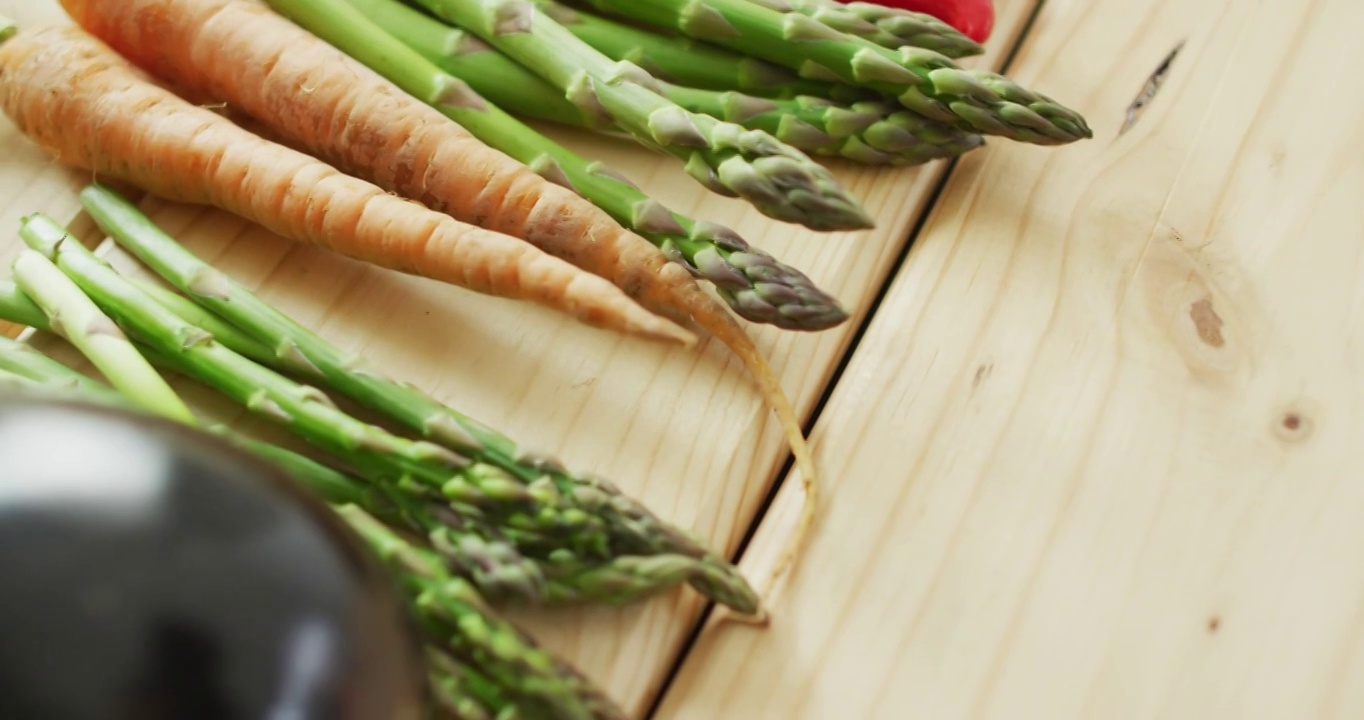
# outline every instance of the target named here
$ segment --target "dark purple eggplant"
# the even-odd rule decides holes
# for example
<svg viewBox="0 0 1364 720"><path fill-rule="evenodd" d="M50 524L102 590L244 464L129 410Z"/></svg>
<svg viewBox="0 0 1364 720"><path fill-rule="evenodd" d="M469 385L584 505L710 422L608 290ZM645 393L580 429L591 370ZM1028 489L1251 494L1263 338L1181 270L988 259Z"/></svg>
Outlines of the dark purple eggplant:
<svg viewBox="0 0 1364 720"><path fill-rule="evenodd" d="M0 718L7 720L397 720L419 716L423 677L418 643L393 584L332 512L273 467L210 435L159 419L77 404L6 400L0 406Z"/></svg>

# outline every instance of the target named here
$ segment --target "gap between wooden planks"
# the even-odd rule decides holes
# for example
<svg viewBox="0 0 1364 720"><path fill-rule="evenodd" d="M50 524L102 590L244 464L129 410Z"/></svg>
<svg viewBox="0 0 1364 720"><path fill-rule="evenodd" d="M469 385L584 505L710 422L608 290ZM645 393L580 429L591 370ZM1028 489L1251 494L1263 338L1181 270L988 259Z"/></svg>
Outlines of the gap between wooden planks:
<svg viewBox="0 0 1364 720"><path fill-rule="evenodd" d="M363 266L314 249L297 247L226 214L151 200L143 204L155 220L195 251L278 306L391 376L410 381L537 448L555 450L574 468L609 476L668 519L693 530L722 550L733 552L765 499L787 455L784 440L751 385L723 350L708 343L695 353L679 353L577 326L549 312ZM740 202L716 197L685 178L675 162L617 141L562 129L550 133L581 153L602 158L636 180L645 190L680 211L731 225L756 243L797 266L844 300L855 316L845 327L813 336L753 328L803 417L808 417L902 248L947 167L943 164L898 171L863 170L839 163L835 169L880 221L873 233L817 234L767 220ZM629 608L509 613L545 644L576 663L637 715L649 707L704 606L685 589ZM15 229L19 216L42 209L60 220L78 219L76 193L87 178L65 169L25 143L7 122L0 124L0 184L15 191L0 196L0 221ZM198 385L174 380L194 408L210 419L278 438L285 436L246 418L240 410ZM1000 0L998 28L988 55L965 64L994 67L1014 43L1035 0ZM63 19L55 0L22 5L16 14L22 23ZM20 244L11 231L0 243L5 268ZM106 254L118 269L138 274L138 266L115 250ZM59 344L45 339L41 346L74 360Z"/></svg>
<svg viewBox="0 0 1364 720"><path fill-rule="evenodd" d="M1364 6L1354 0L1098 0L1046 3L1010 74L1077 106L1095 126L1096 139L1055 153L1012 145L962 161L816 425L814 446L829 483L828 512L766 631L712 623L702 632L656 714L657 720L747 718L895 720L977 718L1359 718L1364 714L1364 419L1364 98L1356 90L1364 65ZM798 486L788 481L749 549L746 567L769 560L799 508ZM1127 108L1174 49L1183 47L1126 134Z"/></svg>

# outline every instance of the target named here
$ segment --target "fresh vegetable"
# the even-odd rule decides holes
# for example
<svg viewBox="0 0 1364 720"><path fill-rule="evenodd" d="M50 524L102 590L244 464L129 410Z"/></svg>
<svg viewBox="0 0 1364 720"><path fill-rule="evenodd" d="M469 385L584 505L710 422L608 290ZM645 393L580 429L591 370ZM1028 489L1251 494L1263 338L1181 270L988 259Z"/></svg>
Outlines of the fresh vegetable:
<svg viewBox="0 0 1364 720"><path fill-rule="evenodd" d="M339 512L376 552L381 561L400 578L418 619L430 637L444 638L446 647L460 660L473 664L532 708L529 716L580 720L624 720L624 712L571 667L539 648L531 638L513 624L497 618L468 583L447 573L437 558L407 543L371 517L353 506L340 508Z"/></svg>
<svg viewBox="0 0 1364 720"><path fill-rule="evenodd" d="M931 14L869 2L844 3L839 0L748 0L779 12L800 12L836 30L865 39L891 49L903 47L916 47L930 49L952 58L962 58L982 53L983 49L977 40L965 35L951 24ZM962 0L950 0L954 4L962 4Z"/></svg>
<svg viewBox="0 0 1364 720"><path fill-rule="evenodd" d="M13 282L0 281L0 308L4 308L4 319L22 326L47 328L48 319L42 309L38 306ZM0 335L0 342L6 339L3 335Z"/></svg>
<svg viewBox="0 0 1364 720"><path fill-rule="evenodd" d="M846 86L802 78L789 68L721 47L673 33L664 33L582 10L579 3L572 7L559 2L534 0L536 7L549 15L580 39L613 60L632 62L659 79L684 86L722 91L735 90L765 97L790 97L805 95L841 100L864 99L868 94ZM851 90L853 94L843 95L844 90Z"/></svg>
<svg viewBox="0 0 1364 720"><path fill-rule="evenodd" d="M337 517L266 463L180 423L88 403L30 399L10 395L0 409L0 569L7 586L0 598L0 672L8 681L0 699L0 715L7 718L190 717L201 719L269 716L282 710L295 717L420 718L424 673L412 625L404 616L394 584Z"/></svg>
<svg viewBox="0 0 1364 720"><path fill-rule="evenodd" d="M492 151L426 104L441 105L442 77L402 72L408 56L386 54L406 46L355 43L354 53L370 52L370 66L388 68L405 83L389 83L325 41L258 4L228 0L132 0L116 5L88 0L62 0L74 19L172 82L197 89L242 110L322 156L338 158L343 167L377 176L382 186L448 212L475 210L479 221L496 225L511 220L519 228L537 230L526 237L612 280L650 310L709 332L732 350L750 372L781 423L806 486L803 529L813 520L817 474L799 422L772 368L736 320L700 288L687 273L643 239L626 232L580 197L533 174L504 177L467 189L468 171L487 165L477 158ZM342 1L324 4L316 0L275 0L274 7L287 8L291 16L342 39L374 26ZM336 128L333 108L358 102L373 110L349 112L345 127ZM413 157L398 151L410 147L427 147L432 154ZM537 203L557 189L573 197ZM482 101L470 92L448 100ZM192 48L212 48L209 62ZM317 136L303 131L310 128L334 128ZM296 92L297 87L315 88L312 94ZM460 167L464 172L428 172ZM502 198L501 204L487 198L488 192ZM197 22L211 14L215 22Z"/></svg>
<svg viewBox="0 0 1364 720"><path fill-rule="evenodd" d="M660 82L656 85L665 97L688 110L767 132L792 146L814 154L840 156L860 163L876 165L910 165L962 154L982 144L980 136L934 122L884 102L866 101L845 105L820 98L770 99L746 95L736 91L718 92ZM552 86L506 55L395 0L348 0L393 35L462 80L487 99L524 116L584 127L596 127L596 123ZM543 0L536 4L569 28L581 25L582 13ZM808 283L783 282L786 288L796 289L802 307L808 306ZM563 173L571 187L577 187L573 177L564 170L566 163L556 163L554 170ZM735 263L730 263L717 274L732 276ZM770 277L773 273L765 267L755 276ZM745 274L741 286L756 287ZM758 308L781 311L769 302ZM768 291L764 294L782 297L784 293Z"/></svg>
<svg viewBox="0 0 1364 720"><path fill-rule="evenodd" d="M994 72L963 70L948 57L930 50L905 46L896 52L867 40L842 33L800 12L779 12L745 0L583 0L591 6L660 27L672 28L692 38L708 41L799 70L802 77L851 84L897 98L902 105L928 118L967 130L1036 144L1055 145L1092 137L1092 132L1079 114Z"/></svg>
<svg viewBox="0 0 1364 720"><path fill-rule="evenodd" d="M819 230L853 230L873 227L874 222L828 170L804 154L768 134L684 110L653 90L654 79L636 65L611 61L547 16L521 0L418 0L427 10L448 22L463 27L537 73L563 93L588 116L603 125L619 127L643 145L669 153L686 162L686 170L693 178L718 194L744 198L767 216Z"/></svg>
<svg viewBox="0 0 1364 720"><path fill-rule="evenodd" d="M431 641L440 644L434 654L449 652L488 676L496 688L491 698L506 698L504 711L514 706L527 717L564 718L622 718L610 700L570 666L548 655L520 630L493 615L474 586L461 577L449 575L445 567L452 555L416 548L349 501L366 502L373 495L358 482L313 461L261 443L235 437L234 441L291 472L297 479L335 505L385 561L395 561L391 572L410 592L412 607ZM554 583L557 600L604 599L617 602L649 589L640 587L642 581L659 585L676 583L689 574L677 571L677 564L692 558L661 556L648 558L621 558L616 563L582 569L576 578L561 571ZM0 388L10 387L6 377L12 367L53 387L68 388L108 402L110 391L13 340L0 342ZM470 710L477 705L474 699L451 694L468 678L443 675L439 665L433 665L431 681L438 708ZM77 279L100 273L79 269L80 262L61 263ZM92 257L82 248L73 251L77 259ZM505 559L493 556L486 561L495 566ZM400 503L406 513L413 505L410 499ZM25 226L31 239L35 234L30 224ZM118 284L105 279L104 284L113 288ZM468 569L456 563L454 571ZM663 576L671 567L674 575ZM468 552L467 542L459 549ZM97 298L108 294L96 291Z"/></svg>
<svg viewBox="0 0 1364 720"><path fill-rule="evenodd" d="M995 13L994 0L870 0L863 2L846 2L849 9L860 14L869 21L879 17L888 7L893 12L900 10L928 15L943 20L976 42L983 43L988 40L994 27Z"/></svg>
<svg viewBox="0 0 1364 720"><path fill-rule="evenodd" d="M404 485L421 496L438 497L525 525L527 530L541 531L573 550L589 551L607 544L598 519L570 508L559 494L538 492L495 467L474 461L430 442L408 440L342 413L321 391L297 383L234 352L155 302L76 242L69 242L62 228L43 215L26 217L20 232L26 243L48 256L133 338L143 344L144 352L159 365L196 378L226 394L262 418L283 425L324 450L342 457L361 471L380 470L394 480L407 479Z"/></svg>
<svg viewBox="0 0 1364 720"><path fill-rule="evenodd" d="M336 0L318 0L330 12L299 17L308 28L396 81L403 78L378 59L402 54L408 57L402 68L435 63L423 76L445 70L467 81L489 101L481 107L441 105L434 106L489 145L503 151L550 180L575 191L609 213L613 219L647 239L692 274L713 283L719 295L743 318L791 330L816 331L839 325L849 317L837 301L800 272L751 245L731 229L709 222L700 222L670 210L602 163L588 161L515 119L498 107L504 100L526 101L512 111L542 106L551 113L563 109L570 115L579 111L545 81L462 30L453 28L397 0L348 0L375 25L364 24L362 18L337 6ZM485 58L494 58L502 73L464 75L456 70L467 60ZM347 17L354 20L348 33L339 31ZM698 298L697 305L713 305ZM326 17L327 23L311 22Z"/></svg>
<svg viewBox="0 0 1364 720"><path fill-rule="evenodd" d="M612 703L574 668L549 656L528 636L494 614L474 588L446 574L452 556L420 549L382 525L351 500L373 496L362 483L308 458L220 427L211 429L234 444L275 465L329 502L383 560L393 562L390 573L407 588L420 588L422 592L411 598L413 609L428 631L427 658L430 698L433 708L455 718L492 717L477 712L501 713L522 712L524 717L565 718L614 718L620 715ZM131 406L130 399L16 341L0 338L0 391L32 398L57 399L122 408ZM609 575L595 578L598 588L580 581L567 584L586 596L618 599L642 573L635 572L628 578ZM495 557L485 570L496 570L506 558ZM461 575L468 568L457 563L452 570ZM516 575L516 569L502 565L500 569ZM525 667L511 667L507 663L524 663ZM449 652L465 659L457 662Z"/></svg>
<svg viewBox="0 0 1364 720"><path fill-rule="evenodd" d="M395 382L373 371L359 371L342 351L250 293L246 288L195 257L124 198L97 183L82 190L81 204L108 235L177 289L188 294L194 301L275 350L264 362L279 371L293 373L327 385L428 439L476 462L487 464L532 487L548 482L542 493L556 492L576 511L602 521L608 554L617 564L598 566L588 562L596 555L574 560L563 556L563 547L547 548L559 558L548 573L561 581L552 590L561 597L592 594L584 588L574 589L569 581L605 588L608 579L630 597L643 589L663 587L659 576L690 580L698 590L742 612L755 612L758 598L728 562L708 550L682 530L667 523L605 480L573 474L546 454L517 447L511 439L439 401L411 385ZM654 559L619 557L623 555L668 555Z"/></svg>
<svg viewBox="0 0 1364 720"><path fill-rule="evenodd" d="M193 105L159 86L100 41L72 26L55 26L22 31L0 45L0 107L28 137L67 164L132 183L168 199L218 206L295 240L315 244L386 267L447 281L478 292L533 301L567 313L586 323L657 339L690 343L692 336L664 319L648 313L611 284L516 239L464 223L393 196L367 182L343 174L309 156L259 138L211 110Z"/></svg>
<svg viewBox="0 0 1364 720"><path fill-rule="evenodd" d="M391 526L405 528L422 536L450 570L472 582L483 596L491 600L541 604L591 603L622 604L688 582L706 595L744 614L757 611L758 598L732 565L713 555L602 480L586 481L575 497L592 501L594 513L614 515L643 541L625 543L634 550L614 549L604 557L584 557L518 532L518 528L486 525L466 508L445 507L441 502L386 485L387 475L379 473L373 482L364 482L281 448L243 438L218 425L207 428L282 467L331 504L355 504ZM121 396L16 341L0 338L0 373L14 373L45 385L46 393L79 398ZM17 321L32 303L11 283L0 281L0 318ZM159 303L171 297L181 299L169 309L181 315L187 303L202 315L203 309L177 295L156 297ZM539 545L537 556L525 556L508 535ZM40 316L31 327L48 330ZM400 395L411 386L391 384ZM510 447L512 441L502 438L503 447ZM155 358L155 350L143 350ZM219 326L232 327L216 319Z"/></svg>
<svg viewBox="0 0 1364 720"><path fill-rule="evenodd" d="M732 91L723 93L664 85L664 92L669 98L692 111L715 115L749 127L765 129L782 139L815 154L837 156L867 165L908 166L961 155L983 145L983 139L980 135L928 120L916 114L879 101L865 101L844 105L813 97L766 100Z"/></svg>
<svg viewBox="0 0 1364 720"><path fill-rule="evenodd" d="M14 276L18 286L42 311L50 327L80 350L114 385L150 411L184 422L193 422L194 415L164 380L138 352L117 325L107 316L69 279L46 257L32 250L22 250L13 263Z"/></svg>

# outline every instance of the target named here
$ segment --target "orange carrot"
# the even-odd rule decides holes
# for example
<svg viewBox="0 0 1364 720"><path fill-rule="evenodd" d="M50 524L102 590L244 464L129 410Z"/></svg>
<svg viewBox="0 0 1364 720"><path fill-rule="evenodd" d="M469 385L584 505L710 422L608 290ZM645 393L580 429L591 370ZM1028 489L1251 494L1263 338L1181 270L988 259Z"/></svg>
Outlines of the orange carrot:
<svg viewBox="0 0 1364 720"><path fill-rule="evenodd" d="M775 374L739 323L681 267L584 198L545 179L503 153L489 147L435 109L256 0L60 0L70 16L144 69L174 85L225 103L261 122L290 142L352 174L465 221L519 237L583 269L611 280L645 308L695 329L707 331L725 343L748 368L781 421L806 484L807 504L797 543L812 520L815 470L800 426Z"/></svg>
<svg viewBox="0 0 1364 720"><path fill-rule="evenodd" d="M320 245L370 263L449 282L482 293L533 301L568 313L589 324L653 338L687 342L690 336L672 323L647 312L610 283L515 238L464 223L342 173L317 159L257 137L214 112L189 104L155 82L92 35L70 26L28 29L0 45L0 105L21 131L64 163L133 184L168 199L216 206L258 223L285 237Z"/></svg>

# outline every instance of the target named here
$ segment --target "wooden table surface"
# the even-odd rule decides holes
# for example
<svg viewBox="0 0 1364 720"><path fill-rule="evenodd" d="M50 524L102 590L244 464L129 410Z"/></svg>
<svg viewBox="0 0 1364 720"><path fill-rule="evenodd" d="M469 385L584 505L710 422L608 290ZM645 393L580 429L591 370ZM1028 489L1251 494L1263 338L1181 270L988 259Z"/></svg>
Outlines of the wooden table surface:
<svg viewBox="0 0 1364 720"><path fill-rule="evenodd" d="M760 628L716 620L688 589L624 609L515 612L536 637L578 664L636 715L664 720L903 718L1364 718L1364 445L1364 295L1364 42L1364 2L1343 0L998 0L999 23L988 54L967 64L996 68L1086 114L1096 138L1058 149L995 141L957 163L894 171L835 168L880 221L874 232L819 234L776 223L687 181L676 162L618 142L550 128L569 147L607 160L673 208L730 225L836 292L855 316L842 328L814 335L753 330L807 422L826 487L817 530L792 573L771 595L772 624ZM786 541L800 506L799 478L784 476L788 452L773 419L735 362L716 344L680 352L574 325L553 314L382 271L289 243L223 213L147 200L143 206L195 251L348 350L578 468L607 475L659 512L733 554L759 579ZM39 209L88 232L74 197L86 177L52 162L0 119L0 228ZM55 0L26 0L2 9L26 24L66 21ZM201 389L186 392L204 414L250 426L236 409ZM19 245L10 232L0 244L4 268ZM1149 80L1178 48L1151 97ZM116 251L107 253L122 270L138 269Z"/></svg>

